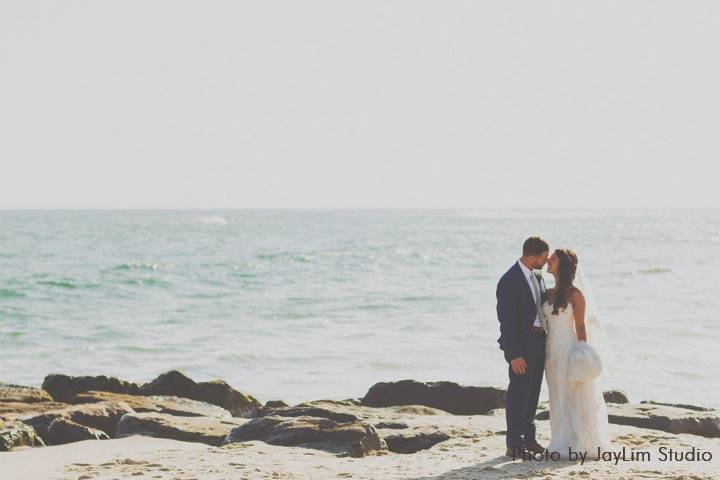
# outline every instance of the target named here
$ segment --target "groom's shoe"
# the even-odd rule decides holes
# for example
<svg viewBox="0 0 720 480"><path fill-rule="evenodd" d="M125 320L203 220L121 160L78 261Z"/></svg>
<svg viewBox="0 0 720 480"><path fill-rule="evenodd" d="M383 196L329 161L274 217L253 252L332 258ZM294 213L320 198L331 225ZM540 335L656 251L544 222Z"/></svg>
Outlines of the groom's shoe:
<svg viewBox="0 0 720 480"><path fill-rule="evenodd" d="M534 442L530 442L526 443L523 444L524 449L530 452L540 454L545 452L545 448L535 441Z"/></svg>
<svg viewBox="0 0 720 480"><path fill-rule="evenodd" d="M506 450L506 456L511 458L513 460L522 459L525 455L525 449L522 447L513 447L515 448L508 447Z"/></svg>

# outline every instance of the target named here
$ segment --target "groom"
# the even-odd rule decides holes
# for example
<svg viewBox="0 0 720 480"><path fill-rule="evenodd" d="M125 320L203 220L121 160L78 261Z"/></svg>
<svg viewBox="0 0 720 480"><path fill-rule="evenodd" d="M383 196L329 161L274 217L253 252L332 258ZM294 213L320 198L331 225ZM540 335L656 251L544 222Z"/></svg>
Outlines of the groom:
<svg viewBox="0 0 720 480"><path fill-rule="evenodd" d="M534 419L537 407L544 369L546 332L543 327L544 314L542 308L544 286L541 275L532 271L542 268L548 260L549 245L539 237L530 237L524 242L522 256L499 280L496 293L497 301L497 312L501 333L498 342L509 365L509 386L507 390L506 407L507 432L506 437L506 455L513 457L522 457L525 451L541 453L545 450L536 441Z"/></svg>

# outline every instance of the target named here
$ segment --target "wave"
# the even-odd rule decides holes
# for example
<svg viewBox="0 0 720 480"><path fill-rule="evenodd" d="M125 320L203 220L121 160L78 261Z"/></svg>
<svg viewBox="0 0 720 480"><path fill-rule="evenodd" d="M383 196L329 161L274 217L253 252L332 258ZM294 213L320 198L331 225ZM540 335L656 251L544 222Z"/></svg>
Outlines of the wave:
<svg viewBox="0 0 720 480"><path fill-rule="evenodd" d="M96 288L101 286L100 284L89 282L91 283L79 283L71 279L62 279L58 280L40 280L36 282L38 284L57 288L68 289L91 288Z"/></svg>
<svg viewBox="0 0 720 480"><path fill-rule="evenodd" d="M636 274L654 274L671 273L672 271L671 269L667 268L657 267L653 267L655 268L650 268L637 270Z"/></svg>
<svg viewBox="0 0 720 480"><path fill-rule="evenodd" d="M124 263L112 268L108 269L108 271L134 271L138 270L145 271L154 271L160 269L160 264L156 263Z"/></svg>
<svg viewBox="0 0 720 480"><path fill-rule="evenodd" d="M0 289L0 298L24 298L26 295L22 292L16 290L8 289Z"/></svg>

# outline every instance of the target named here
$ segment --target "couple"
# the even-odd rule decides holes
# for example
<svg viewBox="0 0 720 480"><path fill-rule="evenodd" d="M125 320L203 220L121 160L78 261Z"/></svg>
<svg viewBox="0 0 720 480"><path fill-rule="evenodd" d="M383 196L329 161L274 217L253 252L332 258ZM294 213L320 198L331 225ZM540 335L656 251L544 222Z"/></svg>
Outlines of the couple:
<svg viewBox="0 0 720 480"><path fill-rule="evenodd" d="M597 380L602 368L602 360L606 360L605 337L597 315L597 310L583 274L578 268L578 258L571 249L557 249L549 256L549 245L539 237L531 237L524 242L522 256L499 280L497 288L497 311L501 334L498 341L509 366L509 386L507 392L506 412L507 430L506 439L507 455L513 458L523 458L527 453L545 453L545 449L537 442L534 421L544 370L549 391L550 408L551 442L547 448L548 452L558 452L562 458L568 458L569 452L592 452L590 456L609 449L609 432L606 406ZM547 263L547 271L555 277L555 287L546 290L541 274L533 271L542 268Z"/></svg>

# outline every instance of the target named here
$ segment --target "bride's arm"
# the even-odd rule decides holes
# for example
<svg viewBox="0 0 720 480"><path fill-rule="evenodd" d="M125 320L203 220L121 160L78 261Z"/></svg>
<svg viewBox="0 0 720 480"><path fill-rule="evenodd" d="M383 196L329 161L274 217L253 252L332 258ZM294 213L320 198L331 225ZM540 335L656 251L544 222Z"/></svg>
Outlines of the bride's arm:
<svg viewBox="0 0 720 480"><path fill-rule="evenodd" d="M584 321L586 305L585 299L581 291L576 289L571 292L569 300L573 306L575 330L578 341L587 341L587 335Z"/></svg>

